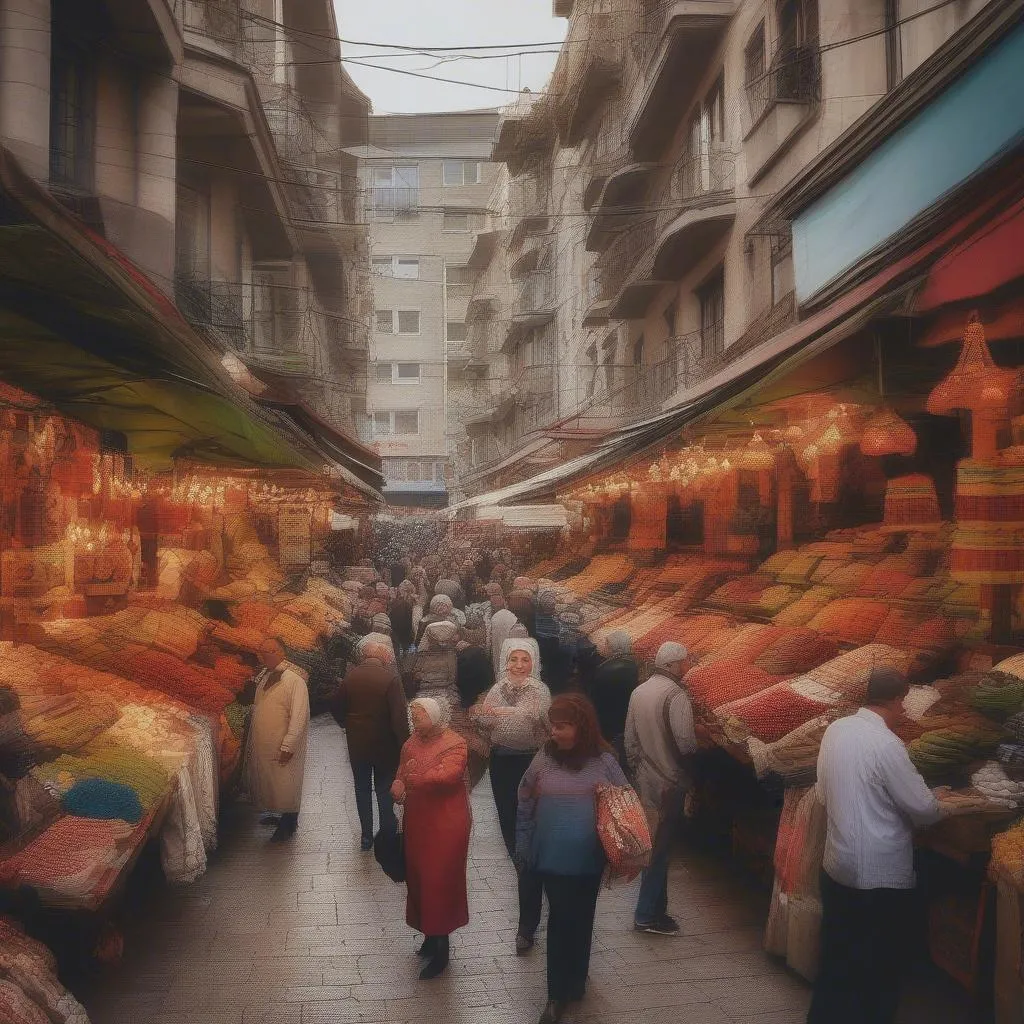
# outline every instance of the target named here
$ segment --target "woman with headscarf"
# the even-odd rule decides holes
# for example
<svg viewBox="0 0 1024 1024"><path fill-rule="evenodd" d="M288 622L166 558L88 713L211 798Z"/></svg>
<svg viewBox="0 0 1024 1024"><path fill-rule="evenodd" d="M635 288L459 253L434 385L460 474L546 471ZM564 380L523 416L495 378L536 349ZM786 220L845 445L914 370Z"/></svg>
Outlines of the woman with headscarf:
<svg viewBox="0 0 1024 1024"><path fill-rule="evenodd" d="M438 580L434 588L434 595L442 594L450 598L455 609L463 610L465 607L465 595L462 587L456 580L448 578Z"/></svg>
<svg viewBox="0 0 1024 1024"><path fill-rule="evenodd" d="M490 742L490 778L503 840L510 858L515 859L515 834L519 784L534 755L546 739L548 730L547 713L551 703L551 694L539 678L540 665L536 641L528 639L505 639L501 654L502 672L482 703L471 708L470 716L488 735ZM525 955L533 945L535 932L540 920L542 894L540 879L528 867L518 871L519 917L516 941L516 954Z"/></svg>
<svg viewBox="0 0 1024 1024"><path fill-rule="evenodd" d="M453 605L450 598L445 595L439 594L431 598L428 614L421 619L417 639L417 647L422 643L424 632L429 625L435 622L452 622Z"/></svg>
<svg viewBox="0 0 1024 1024"><path fill-rule="evenodd" d="M511 631L518 621L514 613L507 609L500 609L492 615L489 626L490 640L495 678L500 679L503 673L505 666L502 653L503 644L509 637Z"/></svg>
<svg viewBox="0 0 1024 1024"><path fill-rule="evenodd" d="M601 736L594 708L584 695L573 693L554 697L548 714L552 736L533 759L519 786L516 853L518 865L537 873L548 896L547 974L548 1002L539 1024L552 1024L562 1019L567 1004L584 998L589 965L597 898L606 861L596 822L596 790L599 785L625 786L629 785L612 751Z"/></svg>
<svg viewBox="0 0 1024 1024"><path fill-rule="evenodd" d="M428 958L419 976L422 981L439 976L449 964L451 933L468 923L467 866L471 816L466 780L467 743L447 726L445 713L440 703L430 698L418 698L410 705L413 733L402 749L398 773L390 793L395 801L405 807L404 820L407 897L406 919L409 926L425 935L419 954Z"/></svg>

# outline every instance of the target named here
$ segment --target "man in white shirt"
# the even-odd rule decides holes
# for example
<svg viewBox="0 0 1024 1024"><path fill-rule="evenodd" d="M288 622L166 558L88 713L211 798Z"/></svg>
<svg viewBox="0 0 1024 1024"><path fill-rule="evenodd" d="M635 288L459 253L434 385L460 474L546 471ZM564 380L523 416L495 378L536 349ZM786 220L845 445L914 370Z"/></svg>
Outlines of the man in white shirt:
<svg viewBox="0 0 1024 1024"><path fill-rule="evenodd" d="M658 651L655 662L656 674L635 689L630 698L625 727L624 743L627 759L644 805L657 820L650 864L642 873L640 891L634 917L635 928L640 931L666 935L678 935L679 925L667 912L667 883L670 852L686 793L691 781L681 759L697 750L691 701L681 682L689 661L687 649L682 644L667 642Z"/></svg>
<svg viewBox="0 0 1024 1024"><path fill-rule="evenodd" d="M892 1024L898 1005L902 966L906 961L907 925L913 911L913 831L938 821L945 812L912 763L904 744L890 729L903 713L903 701L910 689L906 680L891 668L874 669L868 680L866 705L855 714L832 723L825 732L818 756L816 793L828 816L821 889L823 911L820 965L807 1024Z"/></svg>

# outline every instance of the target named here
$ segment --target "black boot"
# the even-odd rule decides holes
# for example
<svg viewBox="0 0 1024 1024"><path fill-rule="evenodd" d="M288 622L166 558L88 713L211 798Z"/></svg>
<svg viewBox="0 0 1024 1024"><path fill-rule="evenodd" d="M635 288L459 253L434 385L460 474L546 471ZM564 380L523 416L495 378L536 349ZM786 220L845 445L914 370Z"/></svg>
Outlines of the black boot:
<svg viewBox="0 0 1024 1024"><path fill-rule="evenodd" d="M429 980L437 977L444 972L448 965L450 948L449 937L445 935L436 937L430 959L419 975L420 980Z"/></svg>
<svg viewBox="0 0 1024 1024"><path fill-rule="evenodd" d="M417 955L423 957L432 957L436 944L437 938L429 935L424 937L424 939L417 951Z"/></svg>

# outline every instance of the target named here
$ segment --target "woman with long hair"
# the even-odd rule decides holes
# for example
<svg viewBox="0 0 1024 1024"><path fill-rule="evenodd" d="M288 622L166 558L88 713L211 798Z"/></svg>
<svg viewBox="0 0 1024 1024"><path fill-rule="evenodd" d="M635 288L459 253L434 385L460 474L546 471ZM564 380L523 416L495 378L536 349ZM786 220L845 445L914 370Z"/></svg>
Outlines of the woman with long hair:
<svg viewBox="0 0 1024 1024"><path fill-rule="evenodd" d="M518 798L516 857L519 866L538 875L548 898L547 967L548 1002L539 1024L552 1024L562 1019L568 1003L583 1000L589 967L596 904L606 860L597 828L596 790L599 785L628 786L612 747L603 740L594 707L582 693L568 693L553 698L548 715L552 736L533 759L520 784Z"/></svg>
<svg viewBox="0 0 1024 1024"><path fill-rule="evenodd" d="M510 858L515 859L517 797L520 781L548 734L547 714L551 699L548 689L539 679L540 665L536 640L511 638L504 641L500 661L502 668L499 680L488 692L484 700L470 708L469 715L491 744L489 762L491 785L503 840ZM525 955L534 944L534 936L541 916L542 894L540 879L527 867L518 871L519 919L516 940L517 955Z"/></svg>
<svg viewBox="0 0 1024 1024"><path fill-rule="evenodd" d="M439 976L449 964L451 932L468 924L467 866L471 817L466 779L467 743L447 726L446 711L440 702L431 698L418 698L409 705L414 732L402 748L398 772L391 790L392 799L405 807L404 822L407 892L406 923L426 936L418 952L429 959L418 977L424 981Z"/></svg>

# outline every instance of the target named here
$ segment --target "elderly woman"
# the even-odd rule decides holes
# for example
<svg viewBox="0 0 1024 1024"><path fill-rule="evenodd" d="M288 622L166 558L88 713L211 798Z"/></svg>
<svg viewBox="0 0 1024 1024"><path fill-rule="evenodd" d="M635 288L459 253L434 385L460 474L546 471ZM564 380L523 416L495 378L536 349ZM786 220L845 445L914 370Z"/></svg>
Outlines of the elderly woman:
<svg viewBox="0 0 1024 1024"><path fill-rule="evenodd" d="M596 823L596 789L600 785L624 786L628 784L614 754L602 738L594 709L585 696L573 693L555 697L548 712L552 737L533 759L519 786L517 822L517 863L539 875L548 898L547 976L548 1002L539 1024L552 1024L562 1019L567 1003L583 1000L588 972L597 899L606 861Z"/></svg>
<svg viewBox="0 0 1024 1024"><path fill-rule="evenodd" d="M413 734L402 748L398 773L390 792L394 800L405 807L404 821L407 892L406 918L408 925L426 936L418 952L429 959L419 975L421 981L437 977L448 967L450 952L450 933L468 923L467 866L471 816L466 780L467 748L464 740L447 727L445 713L440 703L430 698L418 698L411 703Z"/></svg>
<svg viewBox="0 0 1024 1024"><path fill-rule="evenodd" d="M471 708L470 716L488 735L490 743L490 778L503 840L510 858L515 858L515 834L519 783L537 751L547 738L547 714L551 701L549 689L539 680L539 656L535 640L529 639L508 639L503 643L501 659L502 672L482 703ZM516 941L516 954L525 955L533 945L535 932L540 920L542 893L540 878L526 866L518 872L519 918Z"/></svg>
<svg viewBox="0 0 1024 1024"><path fill-rule="evenodd" d="M429 606L429 614L425 616L421 620L417 638L417 645L421 644L425 630L431 623L440 622L452 622L452 614L454 607L450 598L445 595L435 595L431 600Z"/></svg>

